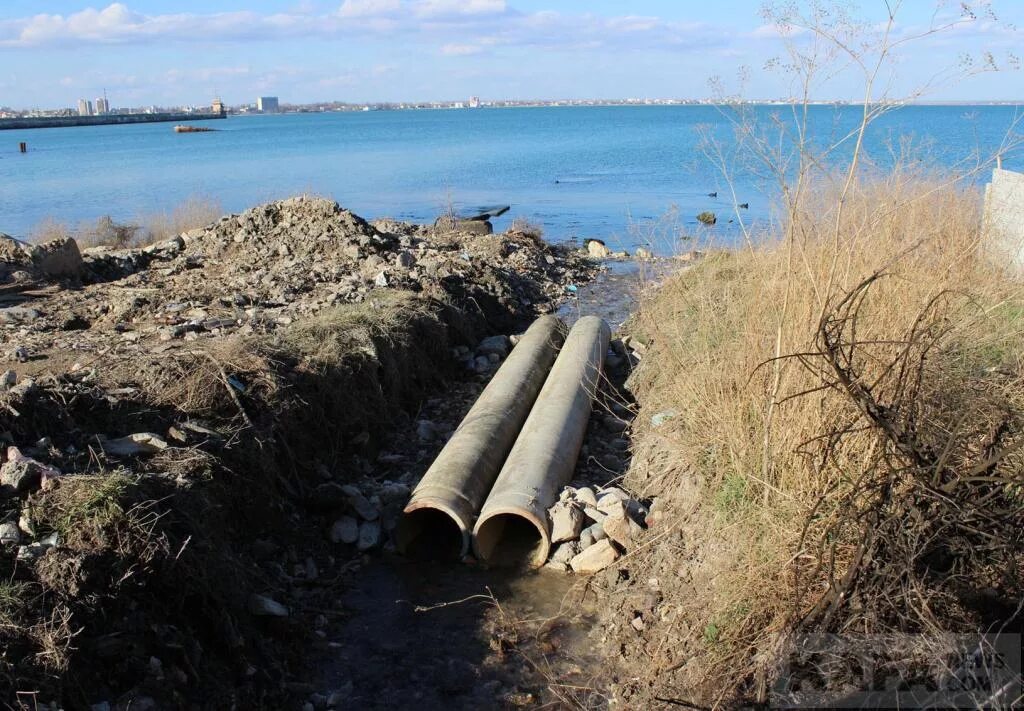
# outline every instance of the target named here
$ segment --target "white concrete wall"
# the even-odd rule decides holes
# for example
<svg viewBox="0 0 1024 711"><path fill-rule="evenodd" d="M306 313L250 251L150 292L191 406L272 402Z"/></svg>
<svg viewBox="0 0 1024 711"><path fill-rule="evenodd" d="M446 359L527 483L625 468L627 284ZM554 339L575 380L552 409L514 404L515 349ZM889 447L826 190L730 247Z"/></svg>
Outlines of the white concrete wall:
<svg viewBox="0 0 1024 711"><path fill-rule="evenodd" d="M1024 174L1000 169L995 169L992 181L985 189L984 225L984 234L996 258L1008 261L1024 274Z"/></svg>

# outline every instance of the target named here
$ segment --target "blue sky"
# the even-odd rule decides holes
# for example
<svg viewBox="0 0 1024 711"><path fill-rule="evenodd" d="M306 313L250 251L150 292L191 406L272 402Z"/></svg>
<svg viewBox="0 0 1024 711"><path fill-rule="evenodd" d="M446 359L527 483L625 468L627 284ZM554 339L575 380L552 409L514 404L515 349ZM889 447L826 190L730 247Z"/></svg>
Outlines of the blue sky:
<svg viewBox="0 0 1024 711"><path fill-rule="evenodd" d="M753 98L777 98L793 93L792 80L785 72L765 70L766 62L785 54L784 42L762 16L760 0L593 0L585 3L560 0L184 0L175 3L141 0L117 2L0 0L0 106L33 107L72 106L79 97L93 98L106 90L114 106L204 104L217 92L230 104L250 102L259 94L279 95L283 101L380 101L485 98L559 98L708 97L710 78L720 76L727 91ZM905 45L896 55L894 72L883 77L901 95L933 80L940 70L958 67L961 57L990 51L1001 68L1012 64L1014 51L1024 54L1024 0L993 0L979 5L978 19L931 38ZM979 74L955 83L940 81L925 98L960 100L1024 100L1024 75L1020 70ZM959 1L904 0L894 33L899 39L959 18ZM815 89L817 99L855 98L859 95L857 73L847 68ZM872 24L883 20L883 0L849 2L858 18ZM789 40L807 43L807 33Z"/></svg>

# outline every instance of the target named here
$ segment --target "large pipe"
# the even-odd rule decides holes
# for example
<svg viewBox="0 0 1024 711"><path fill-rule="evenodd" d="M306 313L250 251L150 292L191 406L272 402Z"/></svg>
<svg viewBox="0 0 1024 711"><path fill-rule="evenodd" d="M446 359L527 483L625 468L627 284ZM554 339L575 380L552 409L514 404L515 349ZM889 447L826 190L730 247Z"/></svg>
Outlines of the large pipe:
<svg viewBox="0 0 1024 711"><path fill-rule="evenodd" d="M544 565L550 550L550 523L547 511L556 501L559 491L572 477L591 412L610 338L610 326L597 316L586 316L574 325L483 507L474 529L473 548L479 560L495 565Z"/></svg>
<svg viewBox="0 0 1024 711"><path fill-rule="evenodd" d="M396 530L395 540L398 551L419 557L455 559L468 555L473 521L480 509L539 392L565 338L565 324L555 316L543 316L532 324L486 387L415 489Z"/></svg>

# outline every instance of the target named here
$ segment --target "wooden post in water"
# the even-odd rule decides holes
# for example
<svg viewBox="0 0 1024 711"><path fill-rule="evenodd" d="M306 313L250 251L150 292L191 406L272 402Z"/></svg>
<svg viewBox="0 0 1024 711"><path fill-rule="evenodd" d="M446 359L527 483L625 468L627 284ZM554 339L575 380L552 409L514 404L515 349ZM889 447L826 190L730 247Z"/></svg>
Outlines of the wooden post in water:
<svg viewBox="0 0 1024 711"><path fill-rule="evenodd" d="M27 143L25 142L20 142L19 145L19 149L21 153L26 153L27 151Z"/></svg>

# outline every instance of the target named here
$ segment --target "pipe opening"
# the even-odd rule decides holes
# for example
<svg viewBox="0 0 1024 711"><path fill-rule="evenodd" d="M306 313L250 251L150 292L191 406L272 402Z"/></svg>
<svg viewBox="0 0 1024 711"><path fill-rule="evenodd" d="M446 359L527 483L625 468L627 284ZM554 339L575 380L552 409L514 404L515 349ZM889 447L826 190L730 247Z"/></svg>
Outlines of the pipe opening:
<svg viewBox="0 0 1024 711"><path fill-rule="evenodd" d="M492 565L510 567L525 567L542 565L546 557L548 545L543 534L533 522L519 514L501 513L489 517L480 523L475 534L475 548L477 553L483 560Z"/></svg>
<svg viewBox="0 0 1024 711"><path fill-rule="evenodd" d="M409 557L424 560L459 561L465 552L466 537L460 525L449 515L441 510L430 508L420 508L403 515L395 532L395 538L398 549Z"/></svg>

